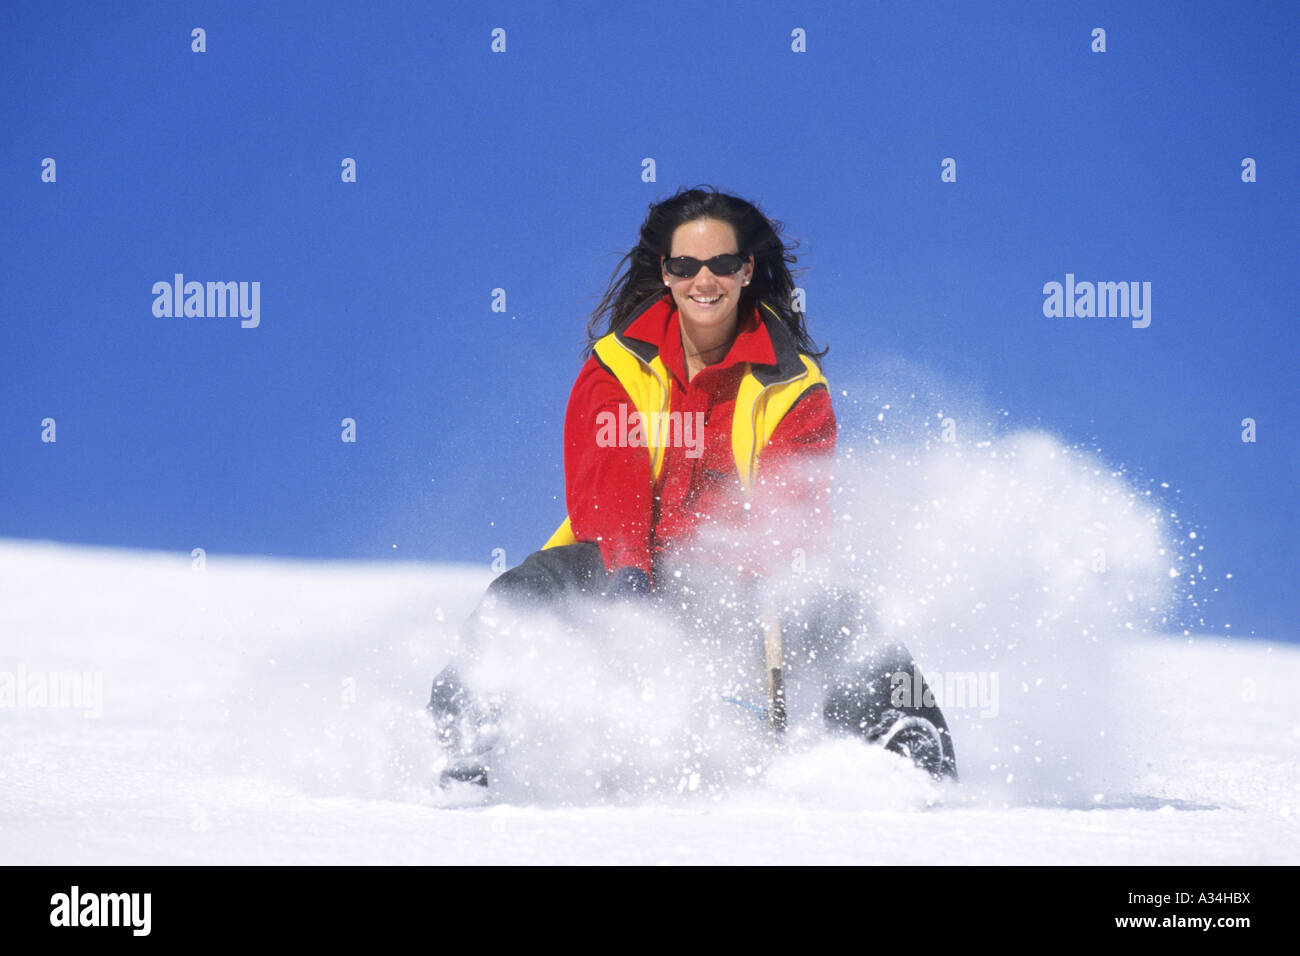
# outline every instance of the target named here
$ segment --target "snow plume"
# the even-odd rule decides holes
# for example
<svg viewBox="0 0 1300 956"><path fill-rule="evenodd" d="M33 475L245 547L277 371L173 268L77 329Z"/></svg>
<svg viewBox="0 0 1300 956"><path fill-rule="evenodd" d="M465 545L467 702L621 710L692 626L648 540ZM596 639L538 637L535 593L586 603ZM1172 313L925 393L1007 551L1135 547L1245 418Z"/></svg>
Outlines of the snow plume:
<svg viewBox="0 0 1300 956"><path fill-rule="evenodd" d="M1148 632L1166 609L1170 562L1157 513L1101 464L1037 432L1021 432L969 446L891 447L841 472L836 505L842 549L832 573L857 582L872 601L880 634L907 644L939 698L954 734L966 783L1002 785L1013 799L1074 801L1098 791L1100 777L1116 768L1115 734L1130 712L1115 646L1137 632Z"/></svg>
<svg viewBox="0 0 1300 956"><path fill-rule="evenodd" d="M492 760L496 791L502 799L553 802L621 801L649 796L709 793L757 774L765 741L755 713L722 698L763 702L751 684L762 668L753 666L754 648L736 628L711 632L677 629L670 616L632 602L575 600L563 617L545 612L518 612L504 607L484 615L484 639L461 660L465 683L481 695L490 695L503 706L502 743Z"/></svg>
<svg viewBox="0 0 1300 956"><path fill-rule="evenodd" d="M835 394L842 429L830 496L814 513L756 507L746 529L707 526L660 578L673 589L667 610L636 601L578 600L562 614L500 608L486 618L488 637L463 656L467 684L503 703L503 747L494 757L497 799L564 803L756 794L862 809L927 806L939 800L1082 806L1131 785L1128 731L1150 724L1137 689L1141 676L1124 673L1124 641L1156 630L1171 604L1172 556L1165 521L1151 499L1096 457L1040 431L1008 431L974 401L954 406L913 366L899 363L872 371L877 386ZM892 692L922 703L922 676L952 728L963 787L937 787L903 760L830 732L822 715L827 687L850 676L876 646L898 643L910 649L917 667L894 677ZM783 616L791 730L776 748L760 711L767 704L761 621L765 612ZM848 615L818 615L829 593L849 597ZM819 479L786 469L787 484ZM761 584L747 572L761 567Z"/></svg>
<svg viewBox="0 0 1300 956"><path fill-rule="evenodd" d="M876 377L894 388L865 387L837 395L843 429L835 487L836 553L828 573L869 596L879 634L908 645L938 698L954 736L965 792L996 801L1082 805L1132 783L1130 762L1152 720L1138 688L1146 675L1125 672L1126 642L1158 631L1173 607L1172 582L1184 560L1172 550L1170 523L1153 498L1095 456L1039 431L1000 432L997 419L974 404L958 405L914 366L897 363Z"/></svg>
<svg viewBox="0 0 1300 956"><path fill-rule="evenodd" d="M500 606L484 614L484 638L458 658L465 684L501 707L501 744L492 755L492 798L508 802L574 803L680 801L775 796L792 801L862 809L899 809L929 805L939 799L937 786L900 757L866 747L859 741L831 740L820 719L828 665L839 661L804 659L789 683L790 730L778 746L761 711L767 704L762 633L746 587L721 574L697 588L689 604L672 609L628 600L576 599L562 615ZM799 645L787 646L787 662Z"/></svg>
<svg viewBox="0 0 1300 956"><path fill-rule="evenodd" d="M811 794L835 806L889 808L963 799L1079 805L1125 783L1125 730L1147 720L1117 652L1127 637L1153 631L1170 604L1171 556L1162 519L1148 497L1095 457L1034 430L1004 433L975 404L944 406L932 390L916 389L914 366L876 370L895 390L836 394L842 427L830 498L814 514L758 508L747 528L706 527L660 578L673 589L667 610L640 602L582 598L560 614L500 608L485 618L487 638L463 656L466 684L502 702L504 747L494 756L498 799L564 803L764 792L800 800ZM903 643L915 657L916 670L897 678L893 690L922 702L921 675L951 724L964 786L958 795L936 786L901 760L830 733L821 714L828 686L852 673L879 644ZM790 721L786 744L775 748L760 711L766 704L761 617L766 610L784 616ZM849 618L817 616L828 593L854 597ZM786 483L817 479L786 470ZM766 572L760 584L746 573L754 566ZM811 547L808 528L826 527Z"/></svg>

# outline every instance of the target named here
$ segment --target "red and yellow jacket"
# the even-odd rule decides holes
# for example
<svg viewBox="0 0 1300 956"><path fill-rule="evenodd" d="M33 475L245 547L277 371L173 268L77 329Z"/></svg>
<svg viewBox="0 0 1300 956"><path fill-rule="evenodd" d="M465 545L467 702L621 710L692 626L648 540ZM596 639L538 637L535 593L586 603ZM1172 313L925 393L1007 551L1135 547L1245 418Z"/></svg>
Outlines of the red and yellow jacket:
<svg viewBox="0 0 1300 956"><path fill-rule="evenodd" d="M676 305L670 293L649 299L617 330L599 339L574 384L566 411L564 449L568 517L544 547L583 541L598 542L608 571L633 566L653 577L656 559L711 521L738 528L780 509L818 510L829 530L828 481L813 480L784 467L833 456L837 428L825 378L815 360L799 351L792 335L771 308L762 303L743 318L737 335L724 360L703 369L688 383ZM785 541L786 554L797 543Z"/></svg>

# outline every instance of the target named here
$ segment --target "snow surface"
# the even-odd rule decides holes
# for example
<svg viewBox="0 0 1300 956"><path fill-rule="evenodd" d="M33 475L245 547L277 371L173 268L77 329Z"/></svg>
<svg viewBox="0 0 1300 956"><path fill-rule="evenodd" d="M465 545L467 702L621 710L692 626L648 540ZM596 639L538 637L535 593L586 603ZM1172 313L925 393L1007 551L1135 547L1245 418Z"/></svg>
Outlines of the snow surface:
<svg viewBox="0 0 1300 956"><path fill-rule="evenodd" d="M544 619L509 623L475 675L512 693L515 746L487 806L451 807L434 785L439 758L424 705L432 678L456 648L460 628L493 576L487 569L444 565L307 562L208 554L200 571L189 556L0 540L0 864L268 863L859 863L1198 864L1300 863L1300 646L1155 633L1168 623L1171 589L1201 570L1177 555L1176 525L1118 476L1041 435L1027 433L960 449L936 447L880 455L837 486L836 520L848 527L839 574L871 593L883 636L907 642L927 676L975 673L996 699L941 702L953 728L962 783L937 786L898 757L825 732L814 718L817 695L792 686L792 734L780 753L745 710L719 701L734 673L709 661L737 649L670 639L632 606L607 607L580 637Z"/></svg>
<svg viewBox="0 0 1300 956"><path fill-rule="evenodd" d="M966 783L941 792L895 758L848 740L827 741L770 768L764 780L703 796L666 781L663 791L620 804L551 799L470 809L443 809L431 795L435 752L421 705L445 654L440 627L466 613L491 577L481 571L432 566L342 566L211 556L203 573L174 557L11 542L0 547L0 568L9 596L0 612L4 669L11 673L100 672L103 680L102 716L86 716L87 707L0 707L0 862L45 864L299 862L338 863L1300 863L1300 697L1300 649L1239 641L1137 639L1115 656L1145 690L1138 705L1147 758L1122 788L1043 807L1026 795L974 790L1000 778L972 764L956 737Z"/></svg>

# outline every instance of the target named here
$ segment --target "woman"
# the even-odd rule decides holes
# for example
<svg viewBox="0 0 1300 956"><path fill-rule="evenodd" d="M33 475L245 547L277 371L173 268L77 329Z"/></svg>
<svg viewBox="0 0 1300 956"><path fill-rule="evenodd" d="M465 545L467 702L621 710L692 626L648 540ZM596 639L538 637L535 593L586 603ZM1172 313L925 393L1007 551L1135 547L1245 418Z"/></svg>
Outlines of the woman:
<svg viewBox="0 0 1300 956"><path fill-rule="evenodd" d="M715 190L695 187L651 207L622 277L615 276L588 324L587 359L572 389L566 413L564 448L568 517L543 548L495 580L468 625L473 641L491 640L486 613L500 603L562 610L577 595L661 601L698 627L736 627L737 620L708 615L719 587L741 596L739 603L757 608L761 583L796 552L801 560L830 535L827 466L834 452L836 426L830 394L799 310L787 262L795 262L773 224L753 204ZM936 776L956 776L951 739L939 708L890 701L892 674L914 674L910 656L900 645L873 646L831 674L824 688L823 716L829 726L857 734L908 756ZM474 696L452 664L435 679L430 705L448 761L441 780L487 784L500 704ZM808 661L842 651L843 635L861 630L862 613L851 594L826 588L811 612L783 614L782 627Z"/></svg>

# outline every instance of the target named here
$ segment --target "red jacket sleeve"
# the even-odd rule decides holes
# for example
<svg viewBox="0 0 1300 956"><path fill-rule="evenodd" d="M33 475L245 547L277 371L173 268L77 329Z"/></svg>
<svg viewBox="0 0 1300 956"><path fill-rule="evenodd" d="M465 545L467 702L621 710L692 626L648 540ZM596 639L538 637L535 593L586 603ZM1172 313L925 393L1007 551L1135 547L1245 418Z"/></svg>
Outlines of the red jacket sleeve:
<svg viewBox="0 0 1300 956"><path fill-rule="evenodd" d="M831 473L837 436L837 425L829 392L818 386L806 393L782 419L760 456L751 503L751 523L756 533L754 556L765 572L777 566L790 566L799 548L806 557L827 553L833 524L830 496Z"/></svg>
<svg viewBox="0 0 1300 956"><path fill-rule="evenodd" d="M611 434L617 436L621 405L625 405L624 420L636 410L620 382L593 357L584 365L571 392L565 418L564 448L566 503L573 533L577 540L597 542L609 572L625 566L637 567L652 576L652 485L649 453L646 447L620 447L620 443L607 441Z"/></svg>

